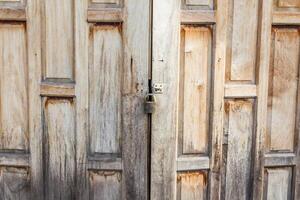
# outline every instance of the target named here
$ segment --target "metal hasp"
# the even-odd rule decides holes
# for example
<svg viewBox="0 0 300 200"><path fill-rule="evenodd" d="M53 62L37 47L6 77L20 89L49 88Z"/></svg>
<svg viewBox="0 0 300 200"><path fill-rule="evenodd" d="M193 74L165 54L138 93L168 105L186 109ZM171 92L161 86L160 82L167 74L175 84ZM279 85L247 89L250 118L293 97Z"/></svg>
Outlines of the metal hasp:
<svg viewBox="0 0 300 200"><path fill-rule="evenodd" d="M154 83L152 86L152 90L154 94L162 94L164 92L163 89L163 84L161 83Z"/></svg>
<svg viewBox="0 0 300 200"><path fill-rule="evenodd" d="M144 109L146 114L153 114L155 111L156 103L156 99L154 95L155 94L149 93L151 94L146 95L145 100L145 105Z"/></svg>

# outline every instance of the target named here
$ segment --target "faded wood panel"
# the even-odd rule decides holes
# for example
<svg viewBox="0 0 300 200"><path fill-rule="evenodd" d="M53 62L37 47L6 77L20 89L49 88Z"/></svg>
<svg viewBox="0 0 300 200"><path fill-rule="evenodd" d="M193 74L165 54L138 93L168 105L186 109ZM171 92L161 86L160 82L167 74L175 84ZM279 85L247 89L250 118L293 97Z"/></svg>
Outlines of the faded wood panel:
<svg viewBox="0 0 300 200"><path fill-rule="evenodd" d="M225 78L226 62L229 27L229 7L231 1L227 0L216 0L217 7L216 8L216 17L215 40L214 60L213 71L213 100L212 104L211 137L210 162L209 185L209 200L220 199L221 189L220 185L222 181L221 175L223 167L222 158L222 148L224 124L224 92Z"/></svg>
<svg viewBox="0 0 300 200"><path fill-rule="evenodd" d="M214 0L182 0L182 7L186 10L210 10L212 9L214 4Z"/></svg>
<svg viewBox="0 0 300 200"><path fill-rule="evenodd" d="M205 173L197 172L191 172L189 173L179 173L177 176L177 200L206 200L207 198L207 178Z"/></svg>
<svg viewBox="0 0 300 200"><path fill-rule="evenodd" d="M45 195L47 200L66 199L74 199L75 181L75 157L76 159L75 150L75 118L74 103L72 99L44 99L44 121L45 125L44 136L44 161L45 185Z"/></svg>
<svg viewBox="0 0 300 200"><path fill-rule="evenodd" d="M199 6L208 5L210 4L211 0L186 0L186 4L189 5Z"/></svg>
<svg viewBox="0 0 300 200"><path fill-rule="evenodd" d="M1 167L0 172L0 199L7 200L30 200L30 176L27 170L28 169L16 168L7 168Z"/></svg>
<svg viewBox="0 0 300 200"><path fill-rule="evenodd" d="M281 168L283 169L277 168L279 169L273 168L275 169L266 169L265 172L265 192L264 199L269 200L288 200L292 198L292 189L291 191L292 185L292 168Z"/></svg>
<svg viewBox="0 0 300 200"><path fill-rule="evenodd" d="M226 155L225 159L226 167L226 179L225 192L227 200L235 200L246 199L250 196L251 192L251 186L252 146L253 134L254 106L252 100L238 100L234 101L230 100L225 103L225 117L227 125L226 129L226 133L228 138L228 143Z"/></svg>
<svg viewBox="0 0 300 200"><path fill-rule="evenodd" d="M210 106L210 91L211 83L210 85L211 71L211 42L212 34L210 28L204 27L183 26L181 33L181 47L182 45L181 54L182 62L180 69L180 74L179 113L179 132L182 136L182 154L207 153L208 147L209 116Z"/></svg>
<svg viewBox="0 0 300 200"><path fill-rule="evenodd" d="M153 26L152 71L153 83L160 83L164 84L164 93L161 95L157 95L157 101L159 102L156 107L159 112L152 114L151 155L151 198L157 200L172 199L176 199L176 173L177 141L177 124L178 120L177 116L178 110L178 101L179 71L180 27L180 0L167 0L163 1L159 0L153 0Z"/></svg>
<svg viewBox="0 0 300 200"><path fill-rule="evenodd" d="M287 8L300 8L300 0L278 0L278 7Z"/></svg>
<svg viewBox="0 0 300 200"><path fill-rule="evenodd" d="M150 58L151 41L150 37L151 33L151 27L150 23L151 19L150 7L153 1L147 0L131 0L129 1L124 1L123 30L124 54L122 91L123 96L122 111L122 126L123 130L122 137L122 160L123 164L122 179L122 199L149 199L150 189L150 177L148 176L150 169L150 151L149 146L150 143L149 120L148 116L144 114L144 100L145 96L148 92L148 77L150 77L149 67L151 66L151 56Z"/></svg>
<svg viewBox="0 0 300 200"><path fill-rule="evenodd" d="M92 3L96 3L109 4L115 4L119 3L119 0L91 0Z"/></svg>
<svg viewBox="0 0 300 200"><path fill-rule="evenodd" d="M0 26L0 71L0 125L1 132L0 137L0 149L5 150L18 150L27 151L29 143L28 139L29 135L28 128L28 103L27 84L28 74L26 53L25 24L18 24L2 23Z"/></svg>
<svg viewBox="0 0 300 200"><path fill-rule="evenodd" d="M231 46L229 46L231 53L231 62L228 67L231 69L227 73L227 80L232 81L246 81L255 82L255 72L257 44L258 17L258 0L234 0L232 3L232 19ZM244 20L247 19L247 22Z"/></svg>
<svg viewBox="0 0 300 200"><path fill-rule="evenodd" d="M295 130L297 103L299 69L299 47L300 37L298 29L278 28L273 29L273 54L271 64L269 79L268 115L268 132L270 139L270 150L279 151L293 151L294 147ZM282 140L283 136L285 140Z"/></svg>
<svg viewBox="0 0 300 200"><path fill-rule="evenodd" d="M121 89L122 67L122 38L119 26L103 25L105 26L93 26L90 41L90 49L89 79L89 96L90 102L89 113L90 125L89 129L90 137L90 149L92 153L120 153L121 125Z"/></svg>
<svg viewBox="0 0 300 200"><path fill-rule="evenodd" d="M267 107L268 85L268 78L270 61L271 43L271 30L273 5L273 1L260 1L260 16L259 31L258 46L259 52L257 62L258 69L257 71L258 75L257 80L258 83L257 88L256 109L255 130L255 138L253 144L255 148L253 152L253 165L252 169L253 173L252 175L253 179L252 194L252 199L263 199L263 191L264 169L265 160L263 159L265 152L265 147L267 120Z"/></svg>
<svg viewBox="0 0 300 200"><path fill-rule="evenodd" d="M73 79L74 57L74 13L74 0L53 0L49 1L47 0L43 0L44 8L43 6L42 12L44 15L44 22L42 26L43 30L43 53L44 75L44 79L54 79L58 78L63 79Z"/></svg>
<svg viewBox="0 0 300 200"><path fill-rule="evenodd" d="M120 172L108 171L101 171L99 172L90 172L90 195L91 193L90 199L93 200L118 200L122 199L121 196L121 186L122 176Z"/></svg>

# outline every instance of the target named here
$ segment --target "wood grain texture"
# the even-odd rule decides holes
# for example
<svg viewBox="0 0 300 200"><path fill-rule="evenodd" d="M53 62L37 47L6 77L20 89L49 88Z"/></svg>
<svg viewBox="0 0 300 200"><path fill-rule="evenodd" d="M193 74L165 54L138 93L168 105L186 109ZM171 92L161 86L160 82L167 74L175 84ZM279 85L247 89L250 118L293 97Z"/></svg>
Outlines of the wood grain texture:
<svg viewBox="0 0 300 200"><path fill-rule="evenodd" d="M0 6L0 20L5 21L26 21L26 13L25 9L21 8L1 8L1 3Z"/></svg>
<svg viewBox="0 0 300 200"><path fill-rule="evenodd" d="M90 49L89 80L89 106L90 104L89 113L89 119L90 149L91 153L120 153L121 129L121 92L122 70L122 38L120 30L118 26L109 26L105 25L103 26L94 26L91 28Z"/></svg>
<svg viewBox="0 0 300 200"><path fill-rule="evenodd" d="M160 111L152 115L151 155L151 199L159 200L170 199L176 199L176 194L175 190L176 186L176 171L177 139L177 126L178 120L177 116L178 110L178 97L179 73L180 23L180 0L167 0L163 1L157 0L153 0L153 26L152 71L153 83L163 83L165 92L161 95L157 95L157 110Z"/></svg>
<svg viewBox="0 0 300 200"><path fill-rule="evenodd" d="M181 50L181 58L182 58L180 70L180 77L179 110L179 137L182 141L178 140L182 143L182 154L207 153L208 149L208 142L209 120L210 107L211 69L211 41L212 34L210 29L206 27L195 27L183 26L181 33L181 46L183 46Z"/></svg>
<svg viewBox="0 0 300 200"><path fill-rule="evenodd" d="M209 195L208 199L213 200L221 198L221 187L222 177L221 175L224 168L222 161L222 149L224 121L224 92L225 80L226 58L226 52L228 40L229 22L229 0L217 0L216 21L217 27L216 25L215 34L216 38L215 41L215 45L213 73L213 98L212 117L211 140L211 150L209 155L210 157L209 189Z"/></svg>
<svg viewBox="0 0 300 200"><path fill-rule="evenodd" d="M300 1L298 0L278 0L278 7L287 8L300 8Z"/></svg>
<svg viewBox="0 0 300 200"><path fill-rule="evenodd" d="M44 137L44 146L45 174L45 197L47 200L64 199L71 199L75 198L75 177L76 163L75 130L75 118L74 103L72 99L44 99L44 120L45 124Z"/></svg>
<svg viewBox="0 0 300 200"><path fill-rule="evenodd" d="M0 26L0 71L1 69L0 78L0 128L1 132L0 139L0 149L5 150L16 150L27 151L29 146L28 115L28 86L27 82L28 78L28 71L27 66L25 25L21 24L16 24L2 23Z"/></svg>
<svg viewBox="0 0 300 200"><path fill-rule="evenodd" d="M109 4L116 4L120 1L118 0L91 0L92 3L96 3Z"/></svg>
<svg viewBox="0 0 300 200"><path fill-rule="evenodd" d="M255 69L256 61L257 41L258 19L258 0L236 0L232 2L232 11L231 17L232 19L231 46L229 46L231 52L231 56L230 69L227 73L227 80L232 81L246 81L255 82ZM244 19L247 19L247 23L245 23Z"/></svg>
<svg viewBox="0 0 300 200"><path fill-rule="evenodd" d="M300 12L296 11L274 11L273 14L273 20L272 20L274 25L300 25Z"/></svg>
<svg viewBox="0 0 300 200"><path fill-rule="evenodd" d="M298 29L292 29L284 28L282 29L273 29L273 53L270 71L269 80L268 114L268 134L270 138L269 145L270 151L294 151L294 146L295 130L297 102L299 69L299 49L300 35ZM283 136L285 139L281 140Z"/></svg>
<svg viewBox="0 0 300 200"><path fill-rule="evenodd" d="M291 199L292 197L291 193L292 181L292 169L290 168L275 168L273 169L266 169L265 172L265 195L264 199L269 200L284 200Z"/></svg>
<svg viewBox="0 0 300 200"><path fill-rule="evenodd" d="M75 17L74 21L75 25L74 29L76 33L74 36L75 45L74 43L75 50L74 51L74 55L76 59L75 66L75 77L76 83L75 87L76 103L76 163L77 166L76 171L76 181L77 181L75 189L76 198L79 200L89 199L89 185L88 162L88 154L89 146L87 145L89 142L88 138L88 134L89 126L88 128L89 119L88 121L89 115L88 111L89 105L89 78L88 80L89 72L88 58L89 54L89 25L87 21L88 0L84 0L82 1L74 1L74 15Z"/></svg>
<svg viewBox="0 0 300 200"><path fill-rule="evenodd" d="M66 0L62 1L58 0L54 0L50 1L44 0L43 2L44 6L42 11L44 15L43 33L43 53L44 75L44 79L55 79L59 78L64 79L73 79L74 59L74 2L71 0Z"/></svg>
<svg viewBox="0 0 300 200"><path fill-rule="evenodd" d="M270 61L271 43L271 27L272 19L273 1L269 0L267 1L260 1L259 8L260 16L258 32L258 49L259 51L257 63L258 69L258 82L257 89L256 112L256 130L256 135L254 143L255 145L255 149L253 155L253 178L252 199L263 199L264 168L264 160L266 135L267 119L267 109L268 87L268 77Z"/></svg>
<svg viewBox="0 0 300 200"><path fill-rule="evenodd" d="M226 122L227 124L226 131L228 135L228 143L225 161L226 163L226 184L225 188L226 199L231 200L235 200L246 199L250 196L251 192L251 179L252 151L252 147L254 124L254 106L252 100L238 100L232 101L230 100L225 103Z"/></svg>
<svg viewBox="0 0 300 200"><path fill-rule="evenodd" d="M179 173L177 176L177 200L203 200L207 199L207 178L205 173L199 172L191 172L189 173Z"/></svg>
<svg viewBox="0 0 300 200"><path fill-rule="evenodd" d="M101 171L99 172L90 172L90 189L91 195L90 199L93 200L106 200L104 199L111 200L117 200L121 199L121 188L122 176L120 172L108 171Z"/></svg>
<svg viewBox="0 0 300 200"><path fill-rule="evenodd" d="M9 168L1 167L0 172L0 199L7 200L30 200L30 176L27 169L19 168Z"/></svg>
<svg viewBox="0 0 300 200"><path fill-rule="evenodd" d="M43 145L42 112L42 105L40 93L40 85L42 77L41 54L41 50L42 44L41 40L42 35L41 28L42 21L41 20L41 0L27 0L27 18L26 27L27 33L28 67L28 73L29 79L28 86L28 92L30 99L28 103L29 107L29 114L30 158L30 179L31 196L30 198L34 200L39 199L43 199L44 186L43 167Z"/></svg>
<svg viewBox="0 0 300 200"><path fill-rule="evenodd" d="M123 174L122 191L122 199L149 199L150 190L150 183L148 173L150 170L149 151L150 134L149 130L148 117L144 112L144 100L145 96L148 92L148 77L150 77L149 67L151 66L150 47L150 23L151 17L150 9L151 1L147 0L129 0L124 2L124 14L123 31L124 45L124 60L123 67L124 79L122 83L122 93L123 97L122 108L123 118L122 126L124 131L122 141Z"/></svg>

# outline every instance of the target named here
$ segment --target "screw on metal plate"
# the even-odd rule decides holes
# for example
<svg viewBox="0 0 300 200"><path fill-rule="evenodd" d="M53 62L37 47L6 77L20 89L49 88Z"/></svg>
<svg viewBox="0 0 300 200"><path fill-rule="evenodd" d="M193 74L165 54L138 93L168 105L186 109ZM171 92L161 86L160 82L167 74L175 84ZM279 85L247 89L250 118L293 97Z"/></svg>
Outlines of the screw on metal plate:
<svg viewBox="0 0 300 200"><path fill-rule="evenodd" d="M156 103L156 99L154 95L155 94L149 93L151 94L146 95L145 100L145 107L144 107L146 115L147 114L151 114L155 112Z"/></svg>
<svg viewBox="0 0 300 200"><path fill-rule="evenodd" d="M152 90L154 94L162 94L164 92L163 89L163 84L159 83L156 83L152 85Z"/></svg>

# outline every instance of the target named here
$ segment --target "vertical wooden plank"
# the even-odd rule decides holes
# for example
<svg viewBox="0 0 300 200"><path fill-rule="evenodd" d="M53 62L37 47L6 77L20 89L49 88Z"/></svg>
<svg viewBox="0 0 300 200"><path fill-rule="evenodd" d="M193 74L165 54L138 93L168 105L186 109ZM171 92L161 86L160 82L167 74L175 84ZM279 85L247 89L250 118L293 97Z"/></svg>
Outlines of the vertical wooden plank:
<svg viewBox="0 0 300 200"><path fill-rule="evenodd" d="M184 46L181 53L185 55L183 59L184 64L180 68L180 96L179 105L183 108L179 112L179 123L180 130L179 134L182 134L183 144L183 154L200 153L207 154L208 146L209 116L210 110L210 91L211 83L210 85L211 67L211 38L212 34L210 29L206 27L187 27L183 27L184 35Z"/></svg>
<svg viewBox="0 0 300 200"><path fill-rule="evenodd" d="M267 0L265 1L261 1L259 5L259 19L260 17L258 32L258 58L257 62L258 70L258 90L256 113L256 124L255 149L253 156L254 165L253 170L253 186L252 199L263 199L263 190L264 168L264 162L265 142L267 123L267 109L268 87L268 78L270 59L271 37L272 10L273 6L273 0Z"/></svg>
<svg viewBox="0 0 300 200"><path fill-rule="evenodd" d="M66 0L62 1L58 0L50 0L52 1L43 0L43 12L44 16L43 33L44 31L43 38L44 42L43 47L43 54L44 74L45 78L54 79L58 78L67 79L73 79L74 59L74 27L74 0Z"/></svg>
<svg viewBox="0 0 300 200"><path fill-rule="evenodd" d="M285 200L292 199L292 169L290 168L284 168L280 169L266 169L265 172L266 179L265 182L266 182L265 187L265 198L263 199L270 200Z"/></svg>
<svg viewBox="0 0 300 200"><path fill-rule="evenodd" d="M61 199L75 199L75 166L76 159L75 151L76 153L75 132L75 120L74 103L72 99L44 99L44 120L45 124L44 137L44 147L45 171L45 198L50 200Z"/></svg>
<svg viewBox="0 0 300 200"><path fill-rule="evenodd" d="M175 199L176 197L175 189L176 185L176 172L177 138L177 101L178 95L179 55L179 47L180 15L180 0L167 0L163 1L157 0L153 0L153 29L152 68L153 83L164 83L164 93L161 95L157 95L157 108L158 112L152 115L151 156L151 199Z"/></svg>
<svg viewBox="0 0 300 200"><path fill-rule="evenodd" d="M43 194L44 182L43 178L42 139L42 132L43 134L41 122L42 122L41 109L42 107L40 93L40 86L42 70L41 62L41 34L42 36L41 27L41 0L27 0L27 20L26 24L27 32L27 40L28 62L28 73L29 79L28 83L29 109L29 116L30 158L30 165L31 187L31 199L35 200L38 199L43 199Z"/></svg>
<svg viewBox="0 0 300 200"><path fill-rule="evenodd" d="M225 191L227 200L232 200L247 199L250 195L251 182L252 150L253 145L252 145L254 125L254 109L253 100L239 100L231 101L231 100L226 102L225 107L225 113L227 118L228 134L228 145L226 163L226 184Z"/></svg>
<svg viewBox="0 0 300 200"><path fill-rule="evenodd" d="M124 53L122 92L122 125L123 129L122 136L122 159L123 163L122 182L122 199L148 199L148 190L149 186L148 171L148 162L149 152L148 143L150 138L148 130L148 118L144 111L144 100L145 96L148 91L148 72L150 65L151 58L150 57L150 26L150 0L124 0L123 20L123 43Z"/></svg>
<svg viewBox="0 0 300 200"><path fill-rule="evenodd" d="M234 81L248 81L255 82L256 54L257 49L258 11L258 0L235 0L231 2L233 7L232 14L232 36L231 41L232 45L231 56L230 77L229 80ZM244 20L247 19L247 22Z"/></svg>
<svg viewBox="0 0 300 200"><path fill-rule="evenodd" d="M181 173L177 175L177 200L205 200L207 197L207 180L206 174L205 174L198 172L193 172L189 173Z"/></svg>
<svg viewBox="0 0 300 200"><path fill-rule="evenodd" d="M11 150L28 151L28 139L29 135L28 128L28 95L27 93L28 85L27 52L26 47L25 24L18 24L2 23L0 26L0 84L0 128L1 132L0 139L0 149L5 150Z"/></svg>
<svg viewBox="0 0 300 200"><path fill-rule="evenodd" d="M299 47L300 37L298 29L278 28L280 29L273 29L274 39L274 55L270 71L269 80L268 115L268 132L270 139L270 151L288 151L293 152L294 148L294 145L297 102L299 67ZM282 139L283 135L285 138L284 142Z"/></svg>
<svg viewBox="0 0 300 200"><path fill-rule="evenodd" d="M75 65L75 76L76 84L75 88L76 100L76 162L77 166L76 171L76 197L80 200L84 200L89 199L89 187L87 165L88 161L87 156L87 150L89 147L87 146L88 140L88 115L89 93L89 88L88 86L89 82L88 78L89 74L88 67L88 37L89 31L88 27L87 18L88 0L82 0L80 1L74 1L74 9L75 25L74 29L76 34L74 35L75 39L75 56L76 60Z"/></svg>
<svg viewBox="0 0 300 200"><path fill-rule="evenodd" d="M30 177L28 172L27 169L15 168L6 168L2 167L0 171L0 198L4 200L30 200Z"/></svg>
<svg viewBox="0 0 300 200"><path fill-rule="evenodd" d="M225 75L226 57L227 39L229 11L229 0L217 0L216 21L216 26L215 33L216 37L215 46L215 58L213 72L214 72L213 83L213 98L212 119L211 142L210 162L209 185L209 199L214 200L220 198L221 190L221 179L222 159L223 122L224 108L224 93Z"/></svg>
<svg viewBox="0 0 300 200"><path fill-rule="evenodd" d="M108 171L102 171L100 172L90 172L90 181L91 195L90 199L95 200L118 200L122 199L121 196L121 178L122 176L120 172Z"/></svg>
<svg viewBox="0 0 300 200"><path fill-rule="evenodd" d="M93 26L90 40L90 57L91 61L89 68L89 120L90 148L91 153L120 153L121 129L121 93L122 67L122 44L121 33L118 26L103 25L99 26Z"/></svg>

